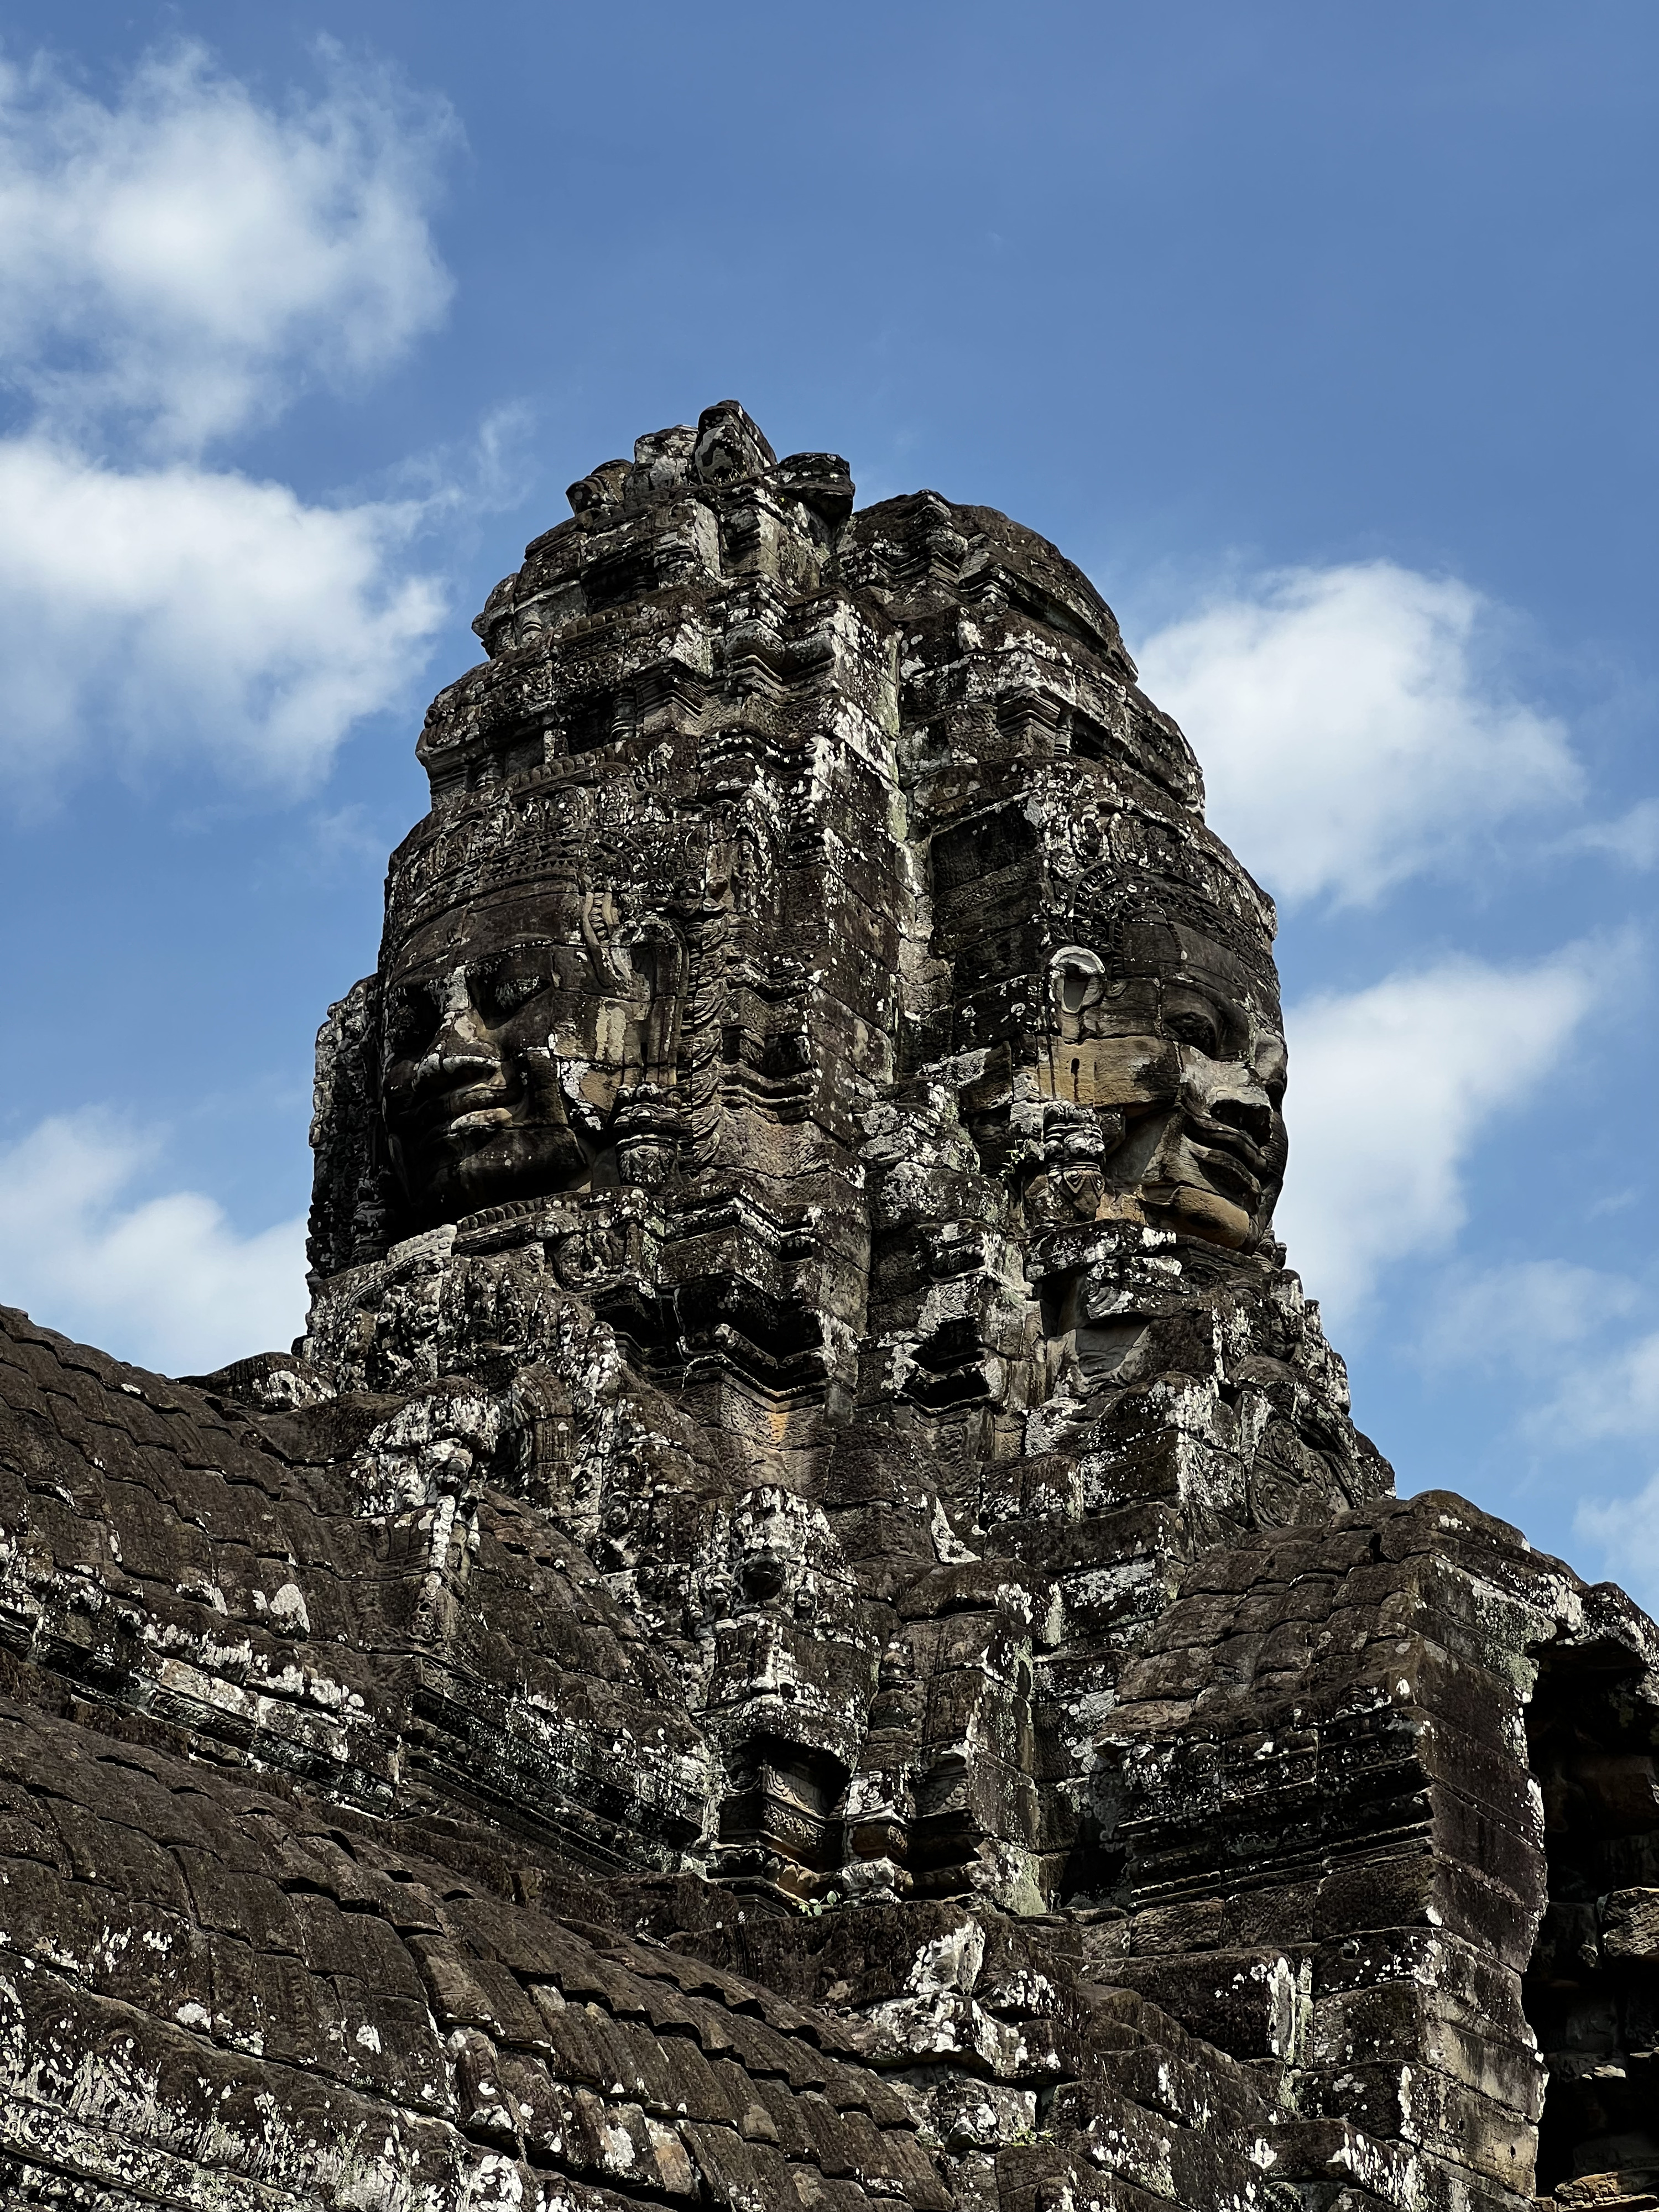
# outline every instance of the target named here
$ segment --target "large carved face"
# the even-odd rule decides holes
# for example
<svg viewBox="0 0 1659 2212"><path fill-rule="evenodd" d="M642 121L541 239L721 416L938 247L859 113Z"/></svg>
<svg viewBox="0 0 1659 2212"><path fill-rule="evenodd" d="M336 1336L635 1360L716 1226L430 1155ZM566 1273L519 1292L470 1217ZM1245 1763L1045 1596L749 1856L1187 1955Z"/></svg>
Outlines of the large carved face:
<svg viewBox="0 0 1659 2212"><path fill-rule="evenodd" d="M390 963L385 977L381 1105L392 1161L416 1221L454 1220L478 1208L617 1177L609 1154L617 1107L627 1085L640 1079L649 1054L653 963L648 945L628 942L609 893L556 894L477 902L416 931Z"/></svg>
<svg viewBox="0 0 1659 2212"><path fill-rule="evenodd" d="M1049 1212L1121 1212L1127 1199L1152 1219L1232 1248L1249 1247L1267 1233L1282 1182L1287 1148L1281 1109L1287 1058L1276 990L1266 963L1249 960L1191 921L1156 918L1125 921L1107 949L1080 943L1061 946L1050 958L1048 1037L1038 1085L1045 1101L1044 1144Z"/></svg>

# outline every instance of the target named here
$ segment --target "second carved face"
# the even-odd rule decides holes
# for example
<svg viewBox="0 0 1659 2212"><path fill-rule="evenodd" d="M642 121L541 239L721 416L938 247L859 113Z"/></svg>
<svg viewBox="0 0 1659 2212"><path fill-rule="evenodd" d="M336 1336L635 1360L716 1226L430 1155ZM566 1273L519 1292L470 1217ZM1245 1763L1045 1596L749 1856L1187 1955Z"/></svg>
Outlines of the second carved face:
<svg viewBox="0 0 1659 2212"><path fill-rule="evenodd" d="M1084 942L1061 945L1049 957L1047 1031L1036 1074L1043 1109L1043 1170L1036 1209L1052 1221L1133 1209L1152 1220L1237 1249L1254 1245L1267 1232L1285 1171L1287 1146L1282 1109L1287 1058L1276 990L1262 964L1243 958L1217 933L1186 921L1137 918L1115 931L1109 956Z"/></svg>

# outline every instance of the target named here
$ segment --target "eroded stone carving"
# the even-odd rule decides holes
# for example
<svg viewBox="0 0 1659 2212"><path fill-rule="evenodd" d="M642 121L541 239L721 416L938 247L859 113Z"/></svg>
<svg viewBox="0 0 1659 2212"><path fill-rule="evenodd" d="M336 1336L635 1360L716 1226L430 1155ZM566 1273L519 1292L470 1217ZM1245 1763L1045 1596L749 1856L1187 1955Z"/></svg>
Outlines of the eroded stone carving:
<svg viewBox="0 0 1659 2212"><path fill-rule="evenodd" d="M1286 1072L1268 900L1204 823L1200 771L1183 734L1141 694L1109 609L1051 545L999 514L922 493L856 513L845 462L775 450L730 401L593 469L477 619L488 658L434 701L420 741L433 806L392 858L380 959L319 1037L311 1320L296 1350L173 1385L9 1320L0 1347L1 2173L9 2202L449 2207L1111 2207L1111 2212L1517 2212L1536 2185L1565 2208L1653 2203L1659 1650L1650 1623L1451 1498L1394 1500L1389 1468L1351 1422L1344 1370L1274 1236Z"/></svg>
<svg viewBox="0 0 1659 2212"><path fill-rule="evenodd" d="M410 1222L452 1220L493 1204L608 1182L653 1179L627 1109L674 1089L682 960L672 927L647 917L625 924L615 893L580 883L563 898L550 885L535 896L480 901L413 932L386 966L380 1093L388 1157Z"/></svg>

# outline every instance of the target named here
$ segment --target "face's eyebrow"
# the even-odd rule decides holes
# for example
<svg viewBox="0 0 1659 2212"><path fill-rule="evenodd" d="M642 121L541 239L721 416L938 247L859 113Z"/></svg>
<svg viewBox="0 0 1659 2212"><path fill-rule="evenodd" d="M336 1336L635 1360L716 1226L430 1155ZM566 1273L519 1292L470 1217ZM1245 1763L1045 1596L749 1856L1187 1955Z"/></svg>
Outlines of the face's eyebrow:
<svg viewBox="0 0 1659 2212"><path fill-rule="evenodd" d="M556 949L559 941L547 937L514 940L507 944L491 948L479 955L477 962L468 961L468 967L492 965L521 955L543 953Z"/></svg>
<svg viewBox="0 0 1659 2212"><path fill-rule="evenodd" d="M1246 1002L1218 982L1207 977L1183 975L1163 980L1163 988L1165 993L1177 997L1184 994L1204 1002L1211 1011L1228 1019L1245 1018L1247 1014Z"/></svg>

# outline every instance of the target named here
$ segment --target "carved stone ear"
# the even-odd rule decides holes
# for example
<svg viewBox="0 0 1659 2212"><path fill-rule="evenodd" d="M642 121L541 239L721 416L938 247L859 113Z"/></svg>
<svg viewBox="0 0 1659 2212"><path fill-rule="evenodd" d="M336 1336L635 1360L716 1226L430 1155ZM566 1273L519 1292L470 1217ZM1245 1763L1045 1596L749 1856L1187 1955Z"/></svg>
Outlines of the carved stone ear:
<svg viewBox="0 0 1659 2212"><path fill-rule="evenodd" d="M1050 988L1056 1003L1068 1012L1077 1012L1100 1001L1106 990L1106 965L1098 955L1079 945L1066 945L1055 951L1050 957Z"/></svg>
<svg viewBox="0 0 1659 2212"><path fill-rule="evenodd" d="M311 1139L315 1162L308 1239L309 1264L316 1274L327 1275L383 1253L388 1238L386 1168L378 1096L381 987L378 975L362 980L330 1012L318 1035Z"/></svg>

